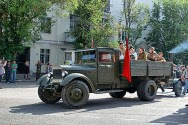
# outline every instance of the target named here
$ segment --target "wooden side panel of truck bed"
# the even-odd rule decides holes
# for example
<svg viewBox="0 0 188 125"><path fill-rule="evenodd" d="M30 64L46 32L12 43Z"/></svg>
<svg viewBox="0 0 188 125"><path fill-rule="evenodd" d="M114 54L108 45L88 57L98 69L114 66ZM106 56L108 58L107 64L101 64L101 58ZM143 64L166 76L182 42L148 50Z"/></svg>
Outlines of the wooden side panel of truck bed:
<svg viewBox="0 0 188 125"><path fill-rule="evenodd" d="M158 62L148 61L148 75L151 76L171 76L172 72L172 63L167 62L163 63L165 62Z"/></svg>
<svg viewBox="0 0 188 125"><path fill-rule="evenodd" d="M148 76L146 75L151 76L166 76L170 77L172 74L172 63L170 62L163 62L147 61L131 60L131 76Z"/></svg>

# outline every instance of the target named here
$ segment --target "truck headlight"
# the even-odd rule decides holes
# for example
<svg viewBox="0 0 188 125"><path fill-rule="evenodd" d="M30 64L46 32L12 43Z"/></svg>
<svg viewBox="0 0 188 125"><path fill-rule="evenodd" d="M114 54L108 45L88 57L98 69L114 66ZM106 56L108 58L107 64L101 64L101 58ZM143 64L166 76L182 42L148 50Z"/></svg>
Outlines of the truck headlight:
<svg viewBox="0 0 188 125"><path fill-rule="evenodd" d="M50 78L53 77L53 73L51 72L46 75Z"/></svg>
<svg viewBox="0 0 188 125"><path fill-rule="evenodd" d="M68 74L68 72L66 71L62 71L62 77L65 78Z"/></svg>

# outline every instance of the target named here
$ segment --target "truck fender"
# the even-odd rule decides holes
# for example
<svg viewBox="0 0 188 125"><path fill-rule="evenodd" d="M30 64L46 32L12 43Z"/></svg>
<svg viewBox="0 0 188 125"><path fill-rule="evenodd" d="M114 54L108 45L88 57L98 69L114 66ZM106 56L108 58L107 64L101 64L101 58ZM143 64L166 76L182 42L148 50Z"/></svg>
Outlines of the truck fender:
<svg viewBox="0 0 188 125"><path fill-rule="evenodd" d="M73 73L65 77L62 81L61 85L64 86L68 85L70 82L76 79L78 79L84 81L89 88L90 92L94 93L95 92L95 88L93 84L90 79L86 76L82 74L78 73Z"/></svg>
<svg viewBox="0 0 188 125"><path fill-rule="evenodd" d="M48 74L44 75L37 80L37 85L40 85L47 86L49 83L50 78L46 75Z"/></svg>

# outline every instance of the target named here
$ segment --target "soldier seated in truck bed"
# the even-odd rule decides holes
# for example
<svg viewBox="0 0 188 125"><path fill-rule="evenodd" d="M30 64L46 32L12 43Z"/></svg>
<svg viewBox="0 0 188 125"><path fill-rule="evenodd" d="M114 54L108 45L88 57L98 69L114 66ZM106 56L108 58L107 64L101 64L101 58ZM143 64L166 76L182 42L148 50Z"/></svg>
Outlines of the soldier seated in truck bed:
<svg viewBox="0 0 188 125"><path fill-rule="evenodd" d="M155 48L154 47L150 47L149 50L149 54L147 55L147 59L153 61L158 61L156 60L160 57L159 56L155 51Z"/></svg>

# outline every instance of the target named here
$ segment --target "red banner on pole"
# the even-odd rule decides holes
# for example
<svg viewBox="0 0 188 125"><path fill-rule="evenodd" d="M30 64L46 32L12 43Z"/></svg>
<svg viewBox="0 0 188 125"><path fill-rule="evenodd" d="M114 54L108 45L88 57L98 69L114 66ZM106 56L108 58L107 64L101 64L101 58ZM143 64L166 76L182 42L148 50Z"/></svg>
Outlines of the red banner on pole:
<svg viewBox="0 0 188 125"><path fill-rule="evenodd" d="M131 75L130 62L129 48L129 44L128 46L129 42L127 37L126 39L126 50L124 60L123 71L122 76L126 78L127 78L128 81L131 82Z"/></svg>

